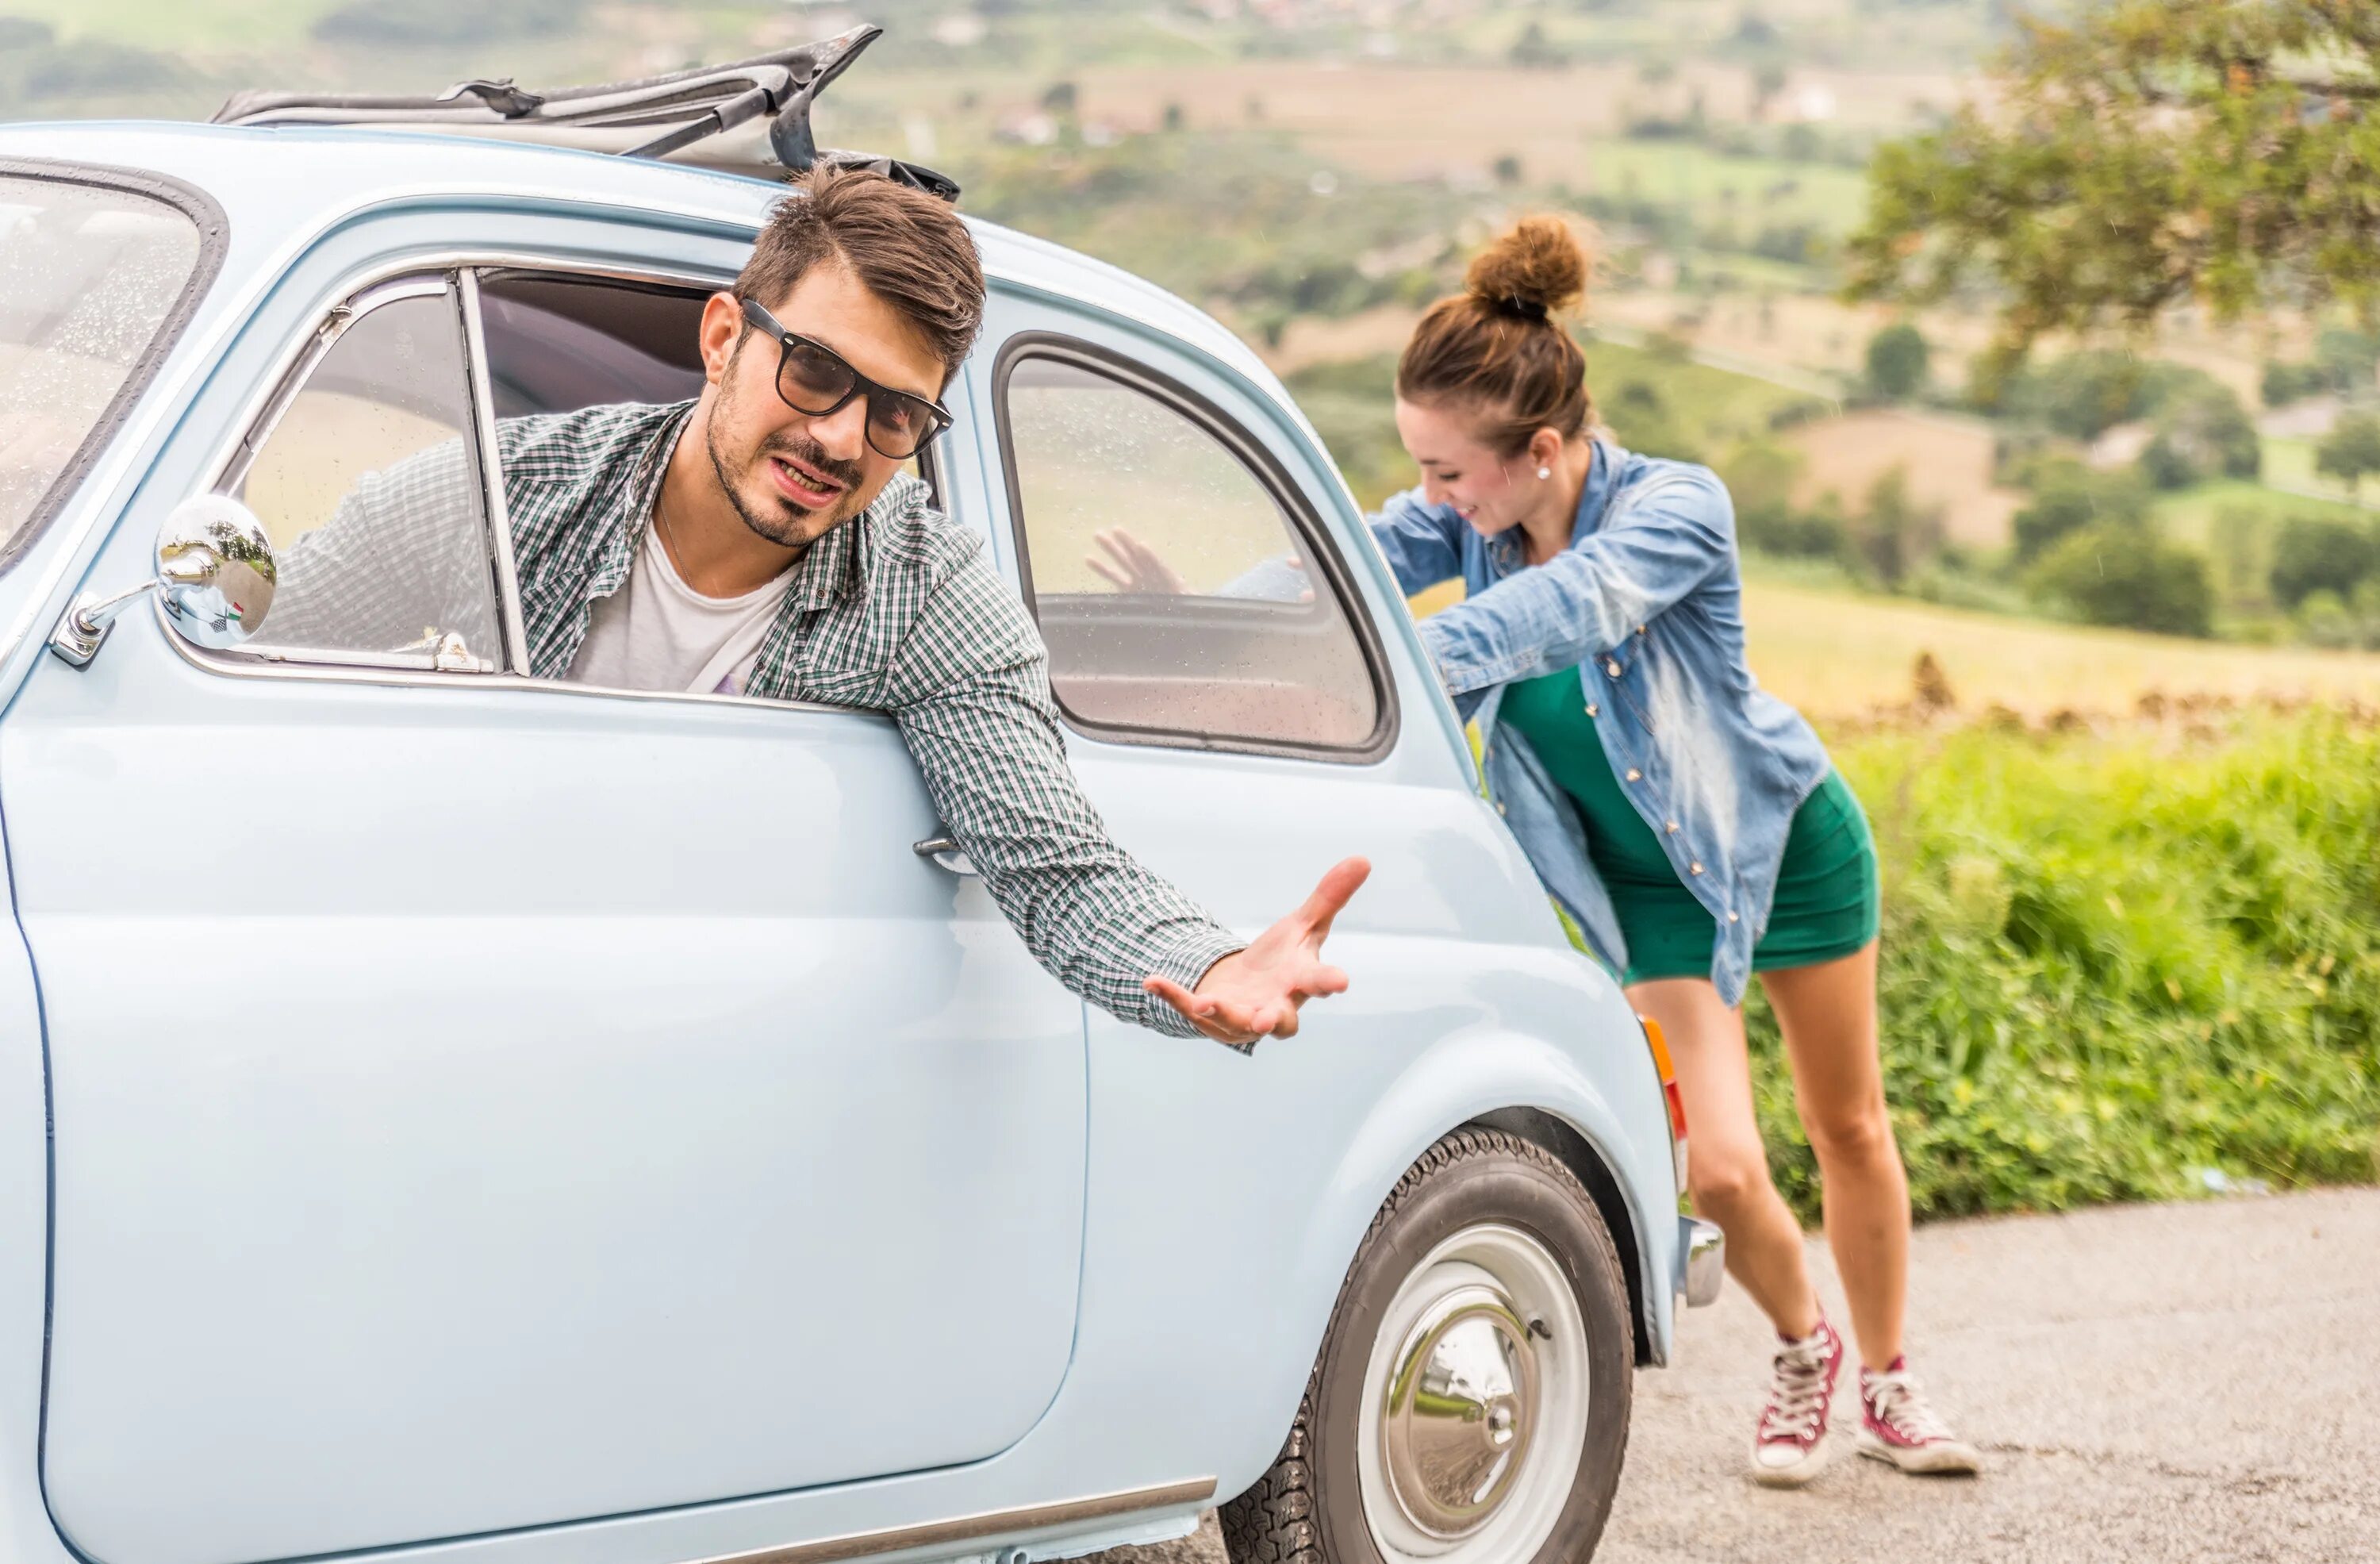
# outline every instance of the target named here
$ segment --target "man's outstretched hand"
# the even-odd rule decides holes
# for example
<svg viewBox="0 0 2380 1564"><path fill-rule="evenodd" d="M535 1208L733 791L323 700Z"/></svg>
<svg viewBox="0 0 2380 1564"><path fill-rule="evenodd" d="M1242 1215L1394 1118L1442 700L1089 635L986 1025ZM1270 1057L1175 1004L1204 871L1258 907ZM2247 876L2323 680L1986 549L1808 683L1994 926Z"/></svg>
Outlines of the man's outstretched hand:
<svg viewBox="0 0 2380 1564"><path fill-rule="evenodd" d="M1306 999L1342 993L1349 984L1344 971L1323 962L1319 952L1335 917L1369 875L1370 864L1363 857L1350 857L1329 869L1305 904L1264 931L1250 946L1213 964L1193 992L1168 979L1151 976L1144 984L1145 990L1174 1006L1208 1038L1243 1046L1267 1035L1287 1038L1297 1032L1299 1008Z"/></svg>

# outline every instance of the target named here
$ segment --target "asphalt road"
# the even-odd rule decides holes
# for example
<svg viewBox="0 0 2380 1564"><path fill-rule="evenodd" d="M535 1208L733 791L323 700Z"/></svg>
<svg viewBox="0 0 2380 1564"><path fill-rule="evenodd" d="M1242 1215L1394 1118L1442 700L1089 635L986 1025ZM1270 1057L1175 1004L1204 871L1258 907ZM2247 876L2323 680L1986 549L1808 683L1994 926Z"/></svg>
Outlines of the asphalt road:
<svg viewBox="0 0 2380 1564"><path fill-rule="evenodd" d="M2006 1564L2098 1564L2109 1560L2224 1564L2380 1564L2380 1190L2358 1190L1930 1226L1916 1234L1911 1358L1937 1405L1987 1453L1981 1480L1912 1479L1855 1456L1850 1446L1858 1406L1848 1384L1837 1392L1835 1463L1805 1490L1775 1493L1752 1485L1742 1466L1765 1372L1766 1324L1735 1289L1686 1318L1673 1365L1639 1373L1629 1463L1597 1564L1888 1559ZM1103 1564L1225 1564L1210 1519L1199 1535L1171 1546L1098 1554ZM1813 1243L1837 1320L1847 1320L1822 1245Z"/></svg>

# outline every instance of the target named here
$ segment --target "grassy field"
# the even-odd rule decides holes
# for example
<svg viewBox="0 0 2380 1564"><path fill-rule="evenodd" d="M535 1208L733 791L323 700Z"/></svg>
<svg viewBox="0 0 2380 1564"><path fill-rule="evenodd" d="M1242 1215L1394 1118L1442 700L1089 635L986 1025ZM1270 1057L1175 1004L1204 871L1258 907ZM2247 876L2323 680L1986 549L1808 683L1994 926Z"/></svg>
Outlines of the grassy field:
<svg viewBox="0 0 2380 1564"><path fill-rule="evenodd" d="M2143 695L2380 701L2380 655L2241 646L2010 618L1893 599L1858 597L1756 580L1746 586L1745 605L1752 666L1766 686L1815 717L1851 716L1908 700L1915 658L1929 652L1942 668L1961 707L1972 713L1996 703L2031 717L2131 712Z"/></svg>
<svg viewBox="0 0 2380 1564"><path fill-rule="evenodd" d="M1864 218L1866 201L1865 177L1860 170L1766 158L1730 156L1687 143L1601 138L1588 142L1589 175L1584 188L1589 193L1611 199L1645 200L1688 209L1699 226L1731 221L1747 240L1765 225L1807 224L1833 236L1847 233Z"/></svg>
<svg viewBox="0 0 2380 1564"><path fill-rule="evenodd" d="M2051 623L1754 579L1743 587L1750 662L1762 685L1822 724L1864 721L1911 701L1916 659L1930 654L1943 672L1961 710L1973 716L1997 706L2037 722L2068 714L2086 719L2127 715L2151 695L2174 703L2380 702L2380 654L2243 646ZM1424 617L1461 599L1460 582L1450 582L1413 598L1413 612Z"/></svg>

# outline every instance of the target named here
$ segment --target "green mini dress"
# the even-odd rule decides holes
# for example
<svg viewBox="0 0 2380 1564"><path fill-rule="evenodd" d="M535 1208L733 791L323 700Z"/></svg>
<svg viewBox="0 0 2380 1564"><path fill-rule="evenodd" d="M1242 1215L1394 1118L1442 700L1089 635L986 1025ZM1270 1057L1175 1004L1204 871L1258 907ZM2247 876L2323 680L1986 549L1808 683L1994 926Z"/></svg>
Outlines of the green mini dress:
<svg viewBox="0 0 2380 1564"><path fill-rule="evenodd" d="M1630 955L1622 984L1667 978L1708 976L1718 936L1714 917L1682 883L1659 837L1621 789L1585 706L1581 678L1575 667L1512 684L1504 693L1499 715L1524 737L1557 785L1573 800L1585 825L1590 861L1609 893ZM1815 965L1855 953L1877 936L1880 905L1877 862L1868 822L1855 796L1838 772L1832 771L1797 811L1790 828L1767 925L1753 948L1754 971Z"/></svg>

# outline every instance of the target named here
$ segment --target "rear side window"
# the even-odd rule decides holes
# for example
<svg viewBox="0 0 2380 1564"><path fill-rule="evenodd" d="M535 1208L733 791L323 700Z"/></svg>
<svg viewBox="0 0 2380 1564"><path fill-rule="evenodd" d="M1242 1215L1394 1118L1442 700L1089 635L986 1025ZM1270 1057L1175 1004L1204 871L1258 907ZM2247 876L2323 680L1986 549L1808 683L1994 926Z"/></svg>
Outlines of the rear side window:
<svg viewBox="0 0 2380 1564"><path fill-rule="evenodd" d="M1368 751L1383 726L1380 687L1310 518L1304 517L1287 481L1267 470L1255 445L1220 413L1160 381L1099 357L1038 348L1007 358L998 383L1012 500L1033 605L1050 651L1051 684L1065 714L1085 729L1124 741L1302 751Z"/></svg>
<svg viewBox="0 0 2380 1564"><path fill-rule="evenodd" d="M72 480L105 438L107 424L138 391L201 286L202 231L193 215L163 197L115 185L115 176L68 170L40 176L0 170L0 561L11 556L34 522L70 489Z"/></svg>

